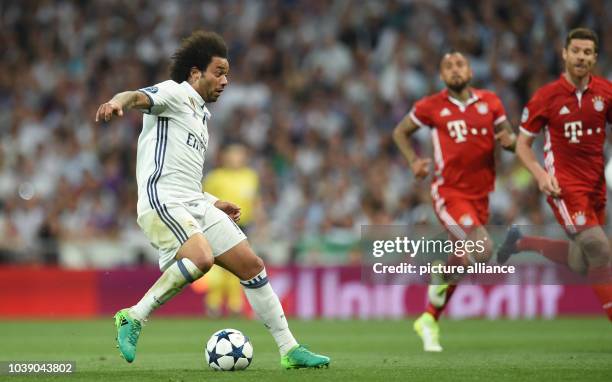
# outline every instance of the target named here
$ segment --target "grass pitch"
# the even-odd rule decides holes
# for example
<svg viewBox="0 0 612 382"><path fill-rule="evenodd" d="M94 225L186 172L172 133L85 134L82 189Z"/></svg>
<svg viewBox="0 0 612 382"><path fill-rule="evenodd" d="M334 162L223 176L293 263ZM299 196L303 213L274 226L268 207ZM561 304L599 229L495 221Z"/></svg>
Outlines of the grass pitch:
<svg viewBox="0 0 612 382"><path fill-rule="evenodd" d="M411 328L412 321L291 321L290 325L298 340L309 345L311 349L330 356L333 362L328 370L280 370L279 356L272 338L258 321L153 318L143 330L135 363L127 364L119 355L115 346L113 321L110 317L103 320L81 321L0 321L0 360L67 360L76 361L76 373L71 375L0 376L0 380L17 381L143 381L185 382L202 381L434 381L612 381L612 326L605 318L579 319L561 319L549 321L493 321L477 320L455 321L442 320L441 338L445 351L439 354L422 353L421 343ZM214 372L204 363L203 346L213 331L227 327L243 330L254 344L254 361L245 372Z"/></svg>

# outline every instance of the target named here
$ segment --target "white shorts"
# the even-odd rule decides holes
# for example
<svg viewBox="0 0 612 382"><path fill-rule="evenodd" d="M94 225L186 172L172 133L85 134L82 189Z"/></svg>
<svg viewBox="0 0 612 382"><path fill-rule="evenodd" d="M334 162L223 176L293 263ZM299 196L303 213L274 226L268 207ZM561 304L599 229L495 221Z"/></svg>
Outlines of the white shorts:
<svg viewBox="0 0 612 382"><path fill-rule="evenodd" d="M202 233L210 244L214 257L219 256L235 246L247 238L243 232L228 215L203 199L203 200L185 204L163 204L161 212L154 210L148 211L138 217L137 222L153 246L159 250L159 267L163 272L174 263L176 254L184 242L195 233Z"/></svg>

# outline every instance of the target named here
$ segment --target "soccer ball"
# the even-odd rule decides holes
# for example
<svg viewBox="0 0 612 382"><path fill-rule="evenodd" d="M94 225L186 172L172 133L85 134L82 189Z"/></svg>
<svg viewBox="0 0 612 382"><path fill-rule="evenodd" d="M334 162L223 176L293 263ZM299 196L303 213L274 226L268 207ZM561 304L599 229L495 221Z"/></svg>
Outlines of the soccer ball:
<svg viewBox="0 0 612 382"><path fill-rule="evenodd" d="M205 359L209 366L215 370L226 371L245 370L250 364L253 357L253 347L248 337L238 330L229 328L217 331L213 334L208 341L205 348Z"/></svg>

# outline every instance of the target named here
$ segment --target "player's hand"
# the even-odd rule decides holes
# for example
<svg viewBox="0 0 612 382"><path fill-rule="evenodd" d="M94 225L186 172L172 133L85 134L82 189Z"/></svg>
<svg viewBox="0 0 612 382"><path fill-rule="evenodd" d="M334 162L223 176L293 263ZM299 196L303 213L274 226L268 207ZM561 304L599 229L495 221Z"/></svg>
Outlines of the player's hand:
<svg viewBox="0 0 612 382"><path fill-rule="evenodd" d="M97 122L102 121L106 122L110 121L114 114L120 117L123 116L123 109L121 105L113 100L102 104L98 109L96 115L95 121Z"/></svg>
<svg viewBox="0 0 612 382"><path fill-rule="evenodd" d="M423 159L424 158L418 158L413 161L411 165L411 169L414 175L417 179L423 179L427 177L429 175L431 160L427 158Z"/></svg>
<svg viewBox="0 0 612 382"><path fill-rule="evenodd" d="M561 194L561 190L559 184L555 176L545 173L537 179L539 188L541 192L548 196L555 197L559 197Z"/></svg>
<svg viewBox="0 0 612 382"><path fill-rule="evenodd" d="M215 202L214 206L226 213L230 218L236 222L239 222L241 215L241 208L236 205L230 202L219 200Z"/></svg>
<svg viewBox="0 0 612 382"><path fill-rule="evenodd" d="M516 135L504 129L501 130L501 131L495 134L495 138L505 150L513 150L515 146L516 142Z"/></svg>

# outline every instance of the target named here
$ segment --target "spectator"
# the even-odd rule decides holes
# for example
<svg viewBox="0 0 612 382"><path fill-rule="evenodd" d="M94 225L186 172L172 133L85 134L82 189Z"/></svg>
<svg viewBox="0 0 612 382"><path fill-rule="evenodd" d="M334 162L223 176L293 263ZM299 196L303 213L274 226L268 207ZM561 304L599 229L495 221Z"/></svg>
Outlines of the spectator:
<svg viewBox="0 0 612 382"><path fill-rule="evenodd" d="M472 58L476 85L493 89L502 97L512 123L517 126L521 109L535 88L559 75L558 51L567 30L578 25L594 28L602 39L598 73L612 79L612 37L607 32L612 9L604 0L555 2L540 0L532 2L493 0L474 6L472 1L363 1L279 1L246 0L229 2L171 1L158 4L150 0L124 2L116 0L26 2L7 0L0 4L0 246L5 253L24 255L39 247L39 241L112 238L136 223L128 219L133 200L125 195L134 189L135 146L141 123L137 112L111 125L93 126L94 107L119 89L140 87L166 79L167 58L185 34L202 27L222 33L230 48L231 80L222 103L213 106L207 164L214 169L216 149L221 143L241 138L252 148L249 164L260 176L261 204L268 217L259 223L258 239L293 244L301 240L345 230L355 232L354 226L367 217L407 224L432 220L424 212L422 190L402 168L400 156L389 144L390 128L405 115L416 99L441 87L436 72L441 53L451 48L463 50ZM532 200L533 180L516 168L514 156L499 157L497 195L490 200L496 223L522 222L542 224L553 221L537 200ZM424 156L429 152L426 130L417 134L415 143ZM376 213L361 209L376 204Z"/></svg>

